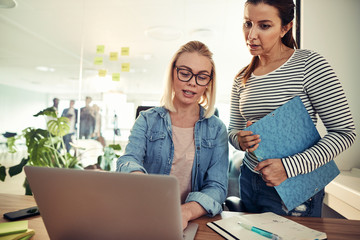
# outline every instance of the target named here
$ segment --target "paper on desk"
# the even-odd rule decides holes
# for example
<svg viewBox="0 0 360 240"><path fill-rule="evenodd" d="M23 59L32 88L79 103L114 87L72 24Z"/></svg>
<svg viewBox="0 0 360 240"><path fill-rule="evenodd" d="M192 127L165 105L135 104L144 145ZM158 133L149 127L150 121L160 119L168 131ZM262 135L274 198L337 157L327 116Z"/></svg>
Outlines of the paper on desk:
<svg viewBox="0 0 360 240"><path fill-rule="evenodd" d="M286 218L270 212L258 214L247 214L239 216L235 216L208 223L208 226L212 228L214 224L220 227L219 229L227 234L226 236L214 229L216 231L227 239L239 239L244 240L248 239L255 240L263 240L268 239L258 234L248 230L240 226L237 222L242 222L247 224L270 232L279 235L282 239L291 240L322 239L326 239L327 237L326 233L321 232L317 231L295 222Z"/></svg>

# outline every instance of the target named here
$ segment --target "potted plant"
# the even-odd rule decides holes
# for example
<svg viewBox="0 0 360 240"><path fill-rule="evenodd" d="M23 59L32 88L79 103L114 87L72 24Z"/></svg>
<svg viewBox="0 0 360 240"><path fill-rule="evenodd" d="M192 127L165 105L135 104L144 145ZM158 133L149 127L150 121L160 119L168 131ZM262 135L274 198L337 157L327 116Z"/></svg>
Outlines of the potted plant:
<svg viewBox="0 0 360 240"><path fill-rule="evenodd" d="M35 117L44 116L51 119L47 121L47 129L35 128L29 127L24 129L20 135L17 135L7 138L7 144L10 153L14 153L17 151L16 142L21 139L25 139L25 143L27 148L27 157L23 158L19 164L9 167L8 172L10 177L21 173L25 165L48 167L69 168L74 168L83 169L76 156L73 156L66 151L63 136L69 132L68 118L64 117L57 117L56 110L52 107L43 110L34 115ZM0 180L5 182L6 174L6 168L0 164ZM25 178L24 186L26 190L26 195L32 195L31 191Z"/></svg>
<svg viewBox="0 0 360 240"><path fill-rule="evenodd" d="M7 137L7 144L10 153L14 153L17 151L16 144L20 139L24 139L27 149L27 157L23 158L19 164L9 167L8 172L10 177L14 176L22 172L25 165L48 167L84 169L77 157L72 155L66 151L65 144L62 137L69 133L69 119L65 117L57 117L56 110L52 107L43 110L34 115L35 117L42 116L49 119L47 122L47 129L35 128L29 127L24 129L20 135L12 135ZM121 150L121 146L118 144L112 144L104 148L104 154L99 156L98 157L96 166L88 166L87 169L93 169L95 168L107 171L112 171L112 162L120 156L114 152ZM6 168L0 164L0 180L4 182L7 175ZM26 195L32 195L31 189L30 189L26 179L25 178L24 186Z"/></svg>

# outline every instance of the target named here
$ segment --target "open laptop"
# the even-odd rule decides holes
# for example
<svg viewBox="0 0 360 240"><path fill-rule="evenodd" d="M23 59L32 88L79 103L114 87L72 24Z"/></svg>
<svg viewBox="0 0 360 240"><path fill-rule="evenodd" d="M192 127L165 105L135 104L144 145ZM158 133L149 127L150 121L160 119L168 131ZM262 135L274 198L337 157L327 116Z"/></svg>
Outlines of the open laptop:
<svg viewBox="0 0 360 240"><path fill-rule="evenodd" d="M81 170L25 166L25 172L32 191L49 236L51 240L88 239L104 240L111 239L123 239L127 240L136 239L176 240L193 239L197 231L198 225L194 223L190 223L183 233L182 224L179 187L177 179L171 176L134 174L113 172L105 172L89 170Z"/></svg>

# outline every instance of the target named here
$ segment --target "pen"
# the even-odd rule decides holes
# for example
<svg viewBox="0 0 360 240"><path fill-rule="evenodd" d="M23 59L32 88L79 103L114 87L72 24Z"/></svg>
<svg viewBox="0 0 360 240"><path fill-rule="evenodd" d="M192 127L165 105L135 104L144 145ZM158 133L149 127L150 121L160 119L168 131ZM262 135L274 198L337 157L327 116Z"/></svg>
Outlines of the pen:
<svg viewBox="0 0 360 240"><path fill-rule="evenodd" d="M281 237L275 234L259 228L240 222L238 222L238 224L246 229L261 235L267 238L274 240L281 240Z"/></svg>

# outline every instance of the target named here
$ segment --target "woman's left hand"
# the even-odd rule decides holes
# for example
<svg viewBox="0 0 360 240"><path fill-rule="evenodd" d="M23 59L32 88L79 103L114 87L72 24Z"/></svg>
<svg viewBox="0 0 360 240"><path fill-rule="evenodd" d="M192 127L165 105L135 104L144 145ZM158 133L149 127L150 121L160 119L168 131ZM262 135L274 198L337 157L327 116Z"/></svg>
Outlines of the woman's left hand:
<svg viewBox="0 0 360 240"><path fill-rule="evenodd" d="M264 181L266 182L266 185L272 187L280 185L281 183L287 179L287 175L283 165L281 161L281 159L268 159L261 162L256 166L254 170L260 172Z"/></svg>

